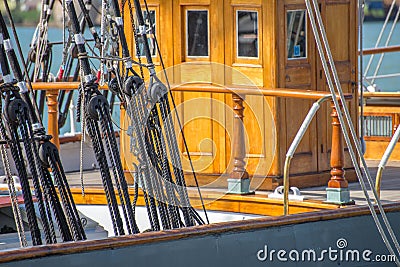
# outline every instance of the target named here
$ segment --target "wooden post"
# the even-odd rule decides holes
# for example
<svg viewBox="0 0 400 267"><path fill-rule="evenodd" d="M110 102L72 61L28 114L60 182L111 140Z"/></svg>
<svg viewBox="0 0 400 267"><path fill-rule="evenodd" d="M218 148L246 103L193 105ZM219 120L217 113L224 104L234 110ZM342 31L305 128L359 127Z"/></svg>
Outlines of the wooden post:
<svg viewBox="0 0 400 267"><path fill-rule="evenodd" d="M245 147L244 132L244 127L243 123L244 113L243 99L240 95L233 94L233 100L234 104L233 109L235 113L234 117L234 121L233 130L234 130L233 143L234 168L231 173L230 177L236 179L244 179L248 178L248 174L245 167L246 164L244 159L246 155Z"/></svg>
<svg viewBox="0 0 400 267"><path fill-rule="evenodd" d="M234 159L234 167L232 172L230 173L228 181L228 193L246 194L250 194L249 184L250 186L249 176L246 170L246 164L245 160L246 154L245 144L244 127L243 121L244 115L244 108L243 103L244 97L236 94L232 94L234 104L233 108L234 112L234 119L233 128L234 132L233 141L232 152Z"/></svg>
<svg viewBox="0 0 400 267"><path fill-rule="evenodd" d="M47 90L46 93L48 109L48 134L52 135L54 137L50 140L58 147L56 148L60 148L59 138L58 117L58 98L59 90Z"/></svg>
<svg viewBox="0 0 400 267"><path fill-rule="evenodd" d="M338 114L336 109L333 103L331 104L332 110L331 116L332 118L332 138L331 157L330 161L331 167L331 178L328 183L328 187L333 188L348 188L348 183L345 178L344 161L344 152L342 132L340 123L338 118Z"/></svg>
<svg viewBox="0 0 400 267"><path fill-rule="evenodd" d="M331 103L332 111L331 115L332 119L332 137L331 158L330 162L331 166L331 178L328 183L327 194L327 202L338 204L349 204L353 202L350 199L350 193L348 187L348 182L345 178L344 161L344 150L342 132L341 127L338 116L338 113L333 103Z"/></svg>

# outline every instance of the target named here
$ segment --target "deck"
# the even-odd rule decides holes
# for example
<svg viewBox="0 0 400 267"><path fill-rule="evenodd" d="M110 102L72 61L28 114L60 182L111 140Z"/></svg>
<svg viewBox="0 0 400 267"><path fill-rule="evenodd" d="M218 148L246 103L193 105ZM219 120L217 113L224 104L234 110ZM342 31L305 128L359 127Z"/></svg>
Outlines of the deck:
<svg viewBox="0 0 400 267"><path fill-rule="evenodd" d="M389 203L395 201L400 201L400 181L399 177L400 169L400 162L396 161L388 162L388 165L383 172L381 188L381 199L383 203ZM356 202L357 205L364 205L367 203L363 192L359 183L354 181L353 183L349 183L350 194L352 199ZM325 196L325 187L316 187L314 188L308 188L304 190L301 190L303 194L310 198L323 199ZM377 168L379 161L367 161L370 171L372 177L374 181L376 176ZM369 190L370 196L372 196L372 192Z"/></svg>
<svg viewBox="0 0 400 267"><path fill-rule="evenodd" d="M267 195L270 191L258 191L253 195L245 195L245 196L225 194L224 190L218 189L202 188L202 194L207 208L213 210L227 211L258 214L272 216L281 215L283 210L281 200L268 199ZM79 173L68 173L68 179L77 204L105 204L105 198L102 189L100 175L98 171L84 172L85 196L82 196L81 185ZM342 206L324 203L326 196L325 187L314 187L310 188L301 189L301 193L305 196L304 202L294 201L290 201L290 213L300 213L312 211L341 208ZM383 203L388 203L396 201L400 201L400 179L398 179L400 168L400 162L390 162L383 173L381 189L381 198ZM367 204L359 182L349 183L349 187L351 191L351 199L354 200L356 205L363 205ZM193 205L199 207L200 202L198 197L197 190L191 188L188 190ZM368 161L368 165L373 179L375 180L378 162L376 161ZM139 205L143 204L139 198ZM129 192L133 195L133 189Z"/></svg>

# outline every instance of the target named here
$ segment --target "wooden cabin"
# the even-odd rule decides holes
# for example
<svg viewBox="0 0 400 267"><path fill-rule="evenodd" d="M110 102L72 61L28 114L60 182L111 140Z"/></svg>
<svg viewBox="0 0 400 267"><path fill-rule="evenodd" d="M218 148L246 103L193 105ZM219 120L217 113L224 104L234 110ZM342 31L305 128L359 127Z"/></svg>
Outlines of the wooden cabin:
<svg viewBox="0 0 400 267"><path fill-rule="evenodd" d="M369 92L365 93L366 99L364 109L365 137L366 145L365 158L367 159L376 161L381 160L400 123L400 115L399 98L400 96L398 92ZM398 143L390 155L390 160L396 161L400 161L400 146ZM395 50L400 52L400 46Z"/></svg>
<svg viewBox="0 0 400 267"><path fill-rule="evenodd" d="M328 89L303 0L166 0L162 1L148 0L150 14L155 23L156 34L170 81L190 153L201 185L226 188L228 177L247 172L252 181L252 186L261 189L271 189L282 184L283 169L286 152L312 104L319 98L318 93L327 93ZM357 114L357 1L345 0L319 0L320 8L327 32L330 45L344 90L353 96L348 102L354 124L358 125ZM295 153L290 169L291 185L300 187L326 185L331 176L332 109L329 100L319 110ZM125 27L132 55L137 54L128 6L123 6ZM123 133L121 140L126 172L132 172L129 162L134 159L129 151L129 138ZM346 169L346 179L351 180L356 179L346 149L344 159L341 163ZM151 33L148 38L157 70L161 72L161 63ZM235 120L243 121L244 131L235 130ZM245 88L258 88L260 94L246 94ZM179 136L183 159L187 158L181 134ZM299 93L292 97L284 94L285 90ZM190 178L188 160L184 161L185 168ZM229 88L243 88L239 95ZM189 184L194 184L193 180L189 179ZM306 97L311 94L316 97Z"/></svg>

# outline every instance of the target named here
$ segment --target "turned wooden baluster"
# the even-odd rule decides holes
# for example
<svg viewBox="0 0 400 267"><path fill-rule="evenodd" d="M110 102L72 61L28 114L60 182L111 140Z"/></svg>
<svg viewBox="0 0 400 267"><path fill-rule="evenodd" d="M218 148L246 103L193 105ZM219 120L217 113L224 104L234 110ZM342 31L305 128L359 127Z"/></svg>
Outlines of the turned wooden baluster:
<svg viewBox="0 0 400 267"><path fill-rule="evenodd" d="M46 93L48 109L48 134L52 135L54 137L50 140L58 147L56 148L60 148L59 138L58 119L58 98L59 90L47 90Z"/></svg>
<svg viewBox="0 0 400 267"><path fill-rule="evenodd" d="M240 96L236 94L232 94L234 104L233 109L235 113L234 118L233 131L234 129L233 144L233 148L234 166L233 170L230 174L230 178L239 179L245 179L249 178L245 165L246 165L245 158L246 154L245 143L244 129L243 118L244 108L243 104L244 96Z"/></svg>
<svg viewBox="0 0 400 267"><path fill-rule="evenodd" d="M332 119L332 137L331 158L330 162L331 168L331 178L328 184L328 188L348 188L348 183L345 178L344 161L344 150L342 132L340 123L338 118L338 114L336 109L333 103L331 103L332 111L331 115Z"/></svg>

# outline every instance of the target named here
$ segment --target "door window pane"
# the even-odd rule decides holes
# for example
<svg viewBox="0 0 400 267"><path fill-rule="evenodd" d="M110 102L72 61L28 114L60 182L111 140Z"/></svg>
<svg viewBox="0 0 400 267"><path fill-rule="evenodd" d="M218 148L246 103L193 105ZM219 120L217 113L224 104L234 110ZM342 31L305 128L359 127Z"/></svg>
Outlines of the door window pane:
<svg viewBox="0 0 400 267"><path fill-rule="evenodd" d="M237 11L237 57L251 57L258 58L258 12L254 11Z"/></svg>
<svg viewBox="0 0 400 267"><path fill-rule="evenodd" d="M208 10L187 10L187 38L186 42L187 46L187 56L196 57L207 57L209 54L209 37L208 32L209 28L208 23Z"/></svg>
<svg viewBox="0 0 400 267"><path fill-rule="evenodd" d="M307 58L306 33L306 10L294 10L287 12L287 45L288 59Z"/></svg>

